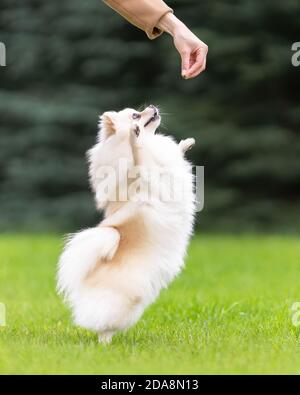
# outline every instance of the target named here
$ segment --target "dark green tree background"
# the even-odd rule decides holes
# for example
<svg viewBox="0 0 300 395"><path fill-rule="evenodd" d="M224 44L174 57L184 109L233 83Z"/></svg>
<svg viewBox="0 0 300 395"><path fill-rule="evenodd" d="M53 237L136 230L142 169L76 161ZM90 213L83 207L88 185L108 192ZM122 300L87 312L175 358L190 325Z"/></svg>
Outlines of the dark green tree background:
<svg viewBox="0 0 300 395"><path fill-rule="evenodd" d="M73 230L95 223L99 217L94 208L93 198L88 186L84 151L94 143L97 127L98 115L107 109L120 109L127 106L137 107L144 103L159 104L166 113L163 130L178 137L194 135L198 144L190 156L194 163L205 166L205 210L198 215L199 228L210 230L299 230L300 206L300 69L291 65L291 47L293 42L300 41L300 0L200 0L168 1L177 13L209 46L208 71L196 79L184 82L180 77L178 55L171 44L171 38L166 35L150 42L145 34L130 25L99 0L53 0L48 2L41 0L0 0L0 41L5 43L7 50L7 66L0 69L0 230Z"/></svg>

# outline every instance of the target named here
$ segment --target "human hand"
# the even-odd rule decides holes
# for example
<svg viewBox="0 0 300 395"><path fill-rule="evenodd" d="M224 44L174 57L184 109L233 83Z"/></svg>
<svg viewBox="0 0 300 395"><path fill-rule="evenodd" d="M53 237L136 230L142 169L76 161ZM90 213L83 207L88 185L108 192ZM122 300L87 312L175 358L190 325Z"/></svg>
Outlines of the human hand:
<svg viewBox="0 0 300 395"><path fill-rule="evenodd" d="M206 60L208 49L207 45L195 36L189 29L185 27L176 32L174 36L174 44L179 53L181 57L181 73L183 78L193 78L197 76L206 69Z"/></svg>
<svg viewBox="0 0 300 395"><path fill-rule="evenodd" d="M208 46L193 33L177 18L171 13L167 13L160 21L158 27L167 32L173 36L174 44L181 57L181 71L182 77L187 79L195 77L205 70L206 66L206 59L208 50Z"/></svg>

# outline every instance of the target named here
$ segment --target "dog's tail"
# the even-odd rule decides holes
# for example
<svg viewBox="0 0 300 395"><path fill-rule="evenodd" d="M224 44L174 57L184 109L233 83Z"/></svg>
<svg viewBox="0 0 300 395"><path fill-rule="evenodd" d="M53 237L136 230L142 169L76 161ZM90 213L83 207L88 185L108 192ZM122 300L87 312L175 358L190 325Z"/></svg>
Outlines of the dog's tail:
<svg viewBox="0 0 300 395"><path fill-rule="evenodd" d="M84 230L70 236L66 244L63 252L59 260L58 269L58 292L70 296L80 285L82 281L86 276L96 265L101 260L105 261L113 258L118 248L120 239L120 234L115 228L107 227L97 227Z"/></svg>

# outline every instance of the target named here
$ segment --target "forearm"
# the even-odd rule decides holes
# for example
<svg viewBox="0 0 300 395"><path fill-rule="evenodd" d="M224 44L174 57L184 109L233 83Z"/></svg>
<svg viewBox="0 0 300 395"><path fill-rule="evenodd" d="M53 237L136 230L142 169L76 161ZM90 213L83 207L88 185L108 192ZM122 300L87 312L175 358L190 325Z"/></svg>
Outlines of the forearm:
<svg viewBox="0 0 300 395"><path fill-rule="evenodd" d="M174 36L178 30L183 29L187 29L186 25L182 22L172 13L167 13L159 20L157 26L159 29L168 33L172 36L174 37Z"/></svg>
<svg viewBox="0 0 300 395"><path fill-rule="evenodd" d="M208 49L207 45L203 42L182 22L173 14L173 10L166 5L162 0L104 0L108 5L114 9L133 24L142 29L147 33L148 37L152 39L157 37L164 31L170 34L173 38L174 44L181 57L181 73L184 78L193 78L205 70L206 64L206 58Z"/></svg>
<svg viewBox="0 0 300 395"><path fill-rule="evenodd" d="M116 11L131 23L136 26L143 30L147 33L148 37L152 39L160 35L163 32L157 26L161 18L170 13L170 15L173 11L164 1L160 0L104 0L104 2Z"/></svg>

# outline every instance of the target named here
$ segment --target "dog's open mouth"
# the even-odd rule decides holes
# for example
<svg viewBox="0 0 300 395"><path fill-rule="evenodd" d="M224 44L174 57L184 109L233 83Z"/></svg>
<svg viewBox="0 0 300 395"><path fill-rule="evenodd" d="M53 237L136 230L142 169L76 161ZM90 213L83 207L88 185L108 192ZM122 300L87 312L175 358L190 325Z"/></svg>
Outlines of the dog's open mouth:
<svg viewBox="0 0 300 395"><path fill-rule="evenodd" d="M155 121L155 120L159 119L159 113L157 109L156 108L153 115L144 125L144 127L147 127L150 123Z"/></svg>

